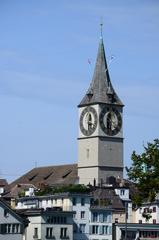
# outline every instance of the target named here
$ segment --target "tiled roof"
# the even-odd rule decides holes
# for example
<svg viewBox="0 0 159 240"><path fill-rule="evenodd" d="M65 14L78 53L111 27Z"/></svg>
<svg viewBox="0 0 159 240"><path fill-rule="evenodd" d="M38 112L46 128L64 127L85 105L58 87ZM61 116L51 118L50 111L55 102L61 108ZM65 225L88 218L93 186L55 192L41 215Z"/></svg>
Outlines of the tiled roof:
<svg viewBox="0 0 159 240"><path fill-rule="evenodd" d="M108 67L106 60L105 52L104 47L103 39L100 39L96 63L93 76L92 81L88 90L84 97L79 105L79 107L82 106L95 103L103 103L114 104L123 106L123 104L116 93L112 85L109 74Z"/></svg>
<svg viewBox="0 0 159 240"><path fill-rule="evenodd" d="M95 200L97 199L98 200L105 200L109 202L113 209L124 209L124 206L122 201L118 195L116 195L114 189L110 188L98 188L93 191L92 190L92 195Z"/></svg>
<svg viewBox="0 0 159 240"><path fill-rule="evenodd" d="M14 181L10 184L10 188L13 188L15 185L20 184L32 184L36 187L38 187L44 184L45 185L53 186L70 184L74 184L76 183L78 179L77 174L77 164L68 164L66 165L50 166L40 167L34 168L19 178Z"/></svg>

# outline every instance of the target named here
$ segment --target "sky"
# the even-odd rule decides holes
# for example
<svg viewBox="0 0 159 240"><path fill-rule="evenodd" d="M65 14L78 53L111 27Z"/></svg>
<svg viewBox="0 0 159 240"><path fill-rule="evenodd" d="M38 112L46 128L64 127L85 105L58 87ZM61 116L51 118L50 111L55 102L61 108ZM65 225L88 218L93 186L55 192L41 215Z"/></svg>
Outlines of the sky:
<svg viewBox="0 0 159 240"><path fill-rule="evenodd" d="M103 36L107 59L107 62L113 54L114 58L109 66L109 70L112 83L119 97L125 105L123 125L124 131L124 166L131 166L131 155L133 150L140 154L143 150L143 146L159 137L159 36L159 0L82 0L78 1L68 0L0 0L0 178L5 178L10 182L35 167L72 163L76 163L78 159L77 139L78 135L78 111L77 107L88 88L92 78L99 42L101 17L103 24ZM91 64L87 63L89 58Z"/></svg>

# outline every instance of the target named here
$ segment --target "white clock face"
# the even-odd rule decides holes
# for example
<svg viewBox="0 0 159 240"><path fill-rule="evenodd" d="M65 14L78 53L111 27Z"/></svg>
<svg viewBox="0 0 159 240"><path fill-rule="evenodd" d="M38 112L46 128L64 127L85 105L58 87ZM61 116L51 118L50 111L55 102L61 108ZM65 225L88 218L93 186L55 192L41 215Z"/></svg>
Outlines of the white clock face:
<svg viewBox="0 0 159 240"><path fill-rule="evenodd" d="M114 131L116 128L118 124L118 120L117 115L113 112L115 111L109 111L111 112L107 112L104 116L104 122L107 123L107 128L110 129L112 130L110 131Z"/></svg>
<svg viewBox="0 0 159 240"><path fill-rule="evenodd" d="M108 135L113 136L117 134L120 130L122 125L122 120L121 116L119 112L116 108L112 107L104 107L101 112L100 115L99 120L102 131Z"/></svg>
<svg viewBox="0 0 159 240"><path fill-rule="evenodd" d="M86 107L82 112L80 118L80 127L81 131L85 136L89 136L93 134L93 133L96 129L97 125L97 115L96 110L92 107Z"/></svg>

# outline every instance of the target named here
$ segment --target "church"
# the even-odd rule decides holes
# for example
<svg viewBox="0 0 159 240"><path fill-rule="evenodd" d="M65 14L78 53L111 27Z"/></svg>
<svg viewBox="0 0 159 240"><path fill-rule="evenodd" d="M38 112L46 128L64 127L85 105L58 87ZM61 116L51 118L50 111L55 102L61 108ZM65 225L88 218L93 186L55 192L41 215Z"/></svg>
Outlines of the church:
<svg viewBox="0 0 159 240"><path fill-rule="evenodd" d="M89 87L78 106L79 112L78 124L79 128L78 139L78 164L72 164L53 166L36 167L31 170L10 184L11 188L18 184L32 184L37 187L41 184L53 186L73 184L96 185L96 186L108 184L111 178L118 179L123 179L123 106L124 106L113 87L109 74L106 58L103 39L101 31L94 73Z"/></svg>

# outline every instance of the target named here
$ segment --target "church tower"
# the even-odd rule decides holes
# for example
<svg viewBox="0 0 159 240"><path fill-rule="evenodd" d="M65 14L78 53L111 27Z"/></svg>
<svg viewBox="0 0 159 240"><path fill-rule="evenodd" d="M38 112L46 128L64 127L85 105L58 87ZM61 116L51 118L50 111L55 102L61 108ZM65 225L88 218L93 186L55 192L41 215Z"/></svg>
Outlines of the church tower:
<svg viewBox="0 0 159 240"><path fill-rule="evenodd" d="M107 182L108 178L112 176L116 178L118 177L123 178L123 123L122 119L123 107L124 106L114 89L110 79L105 53L103 39L101 34L94 73L90 86L87 92L78 106L79 110L79 126L78 149L78 171L79 183L87 185L89 183L93 185L95 181L96 184L105 183Z"/></svg>

